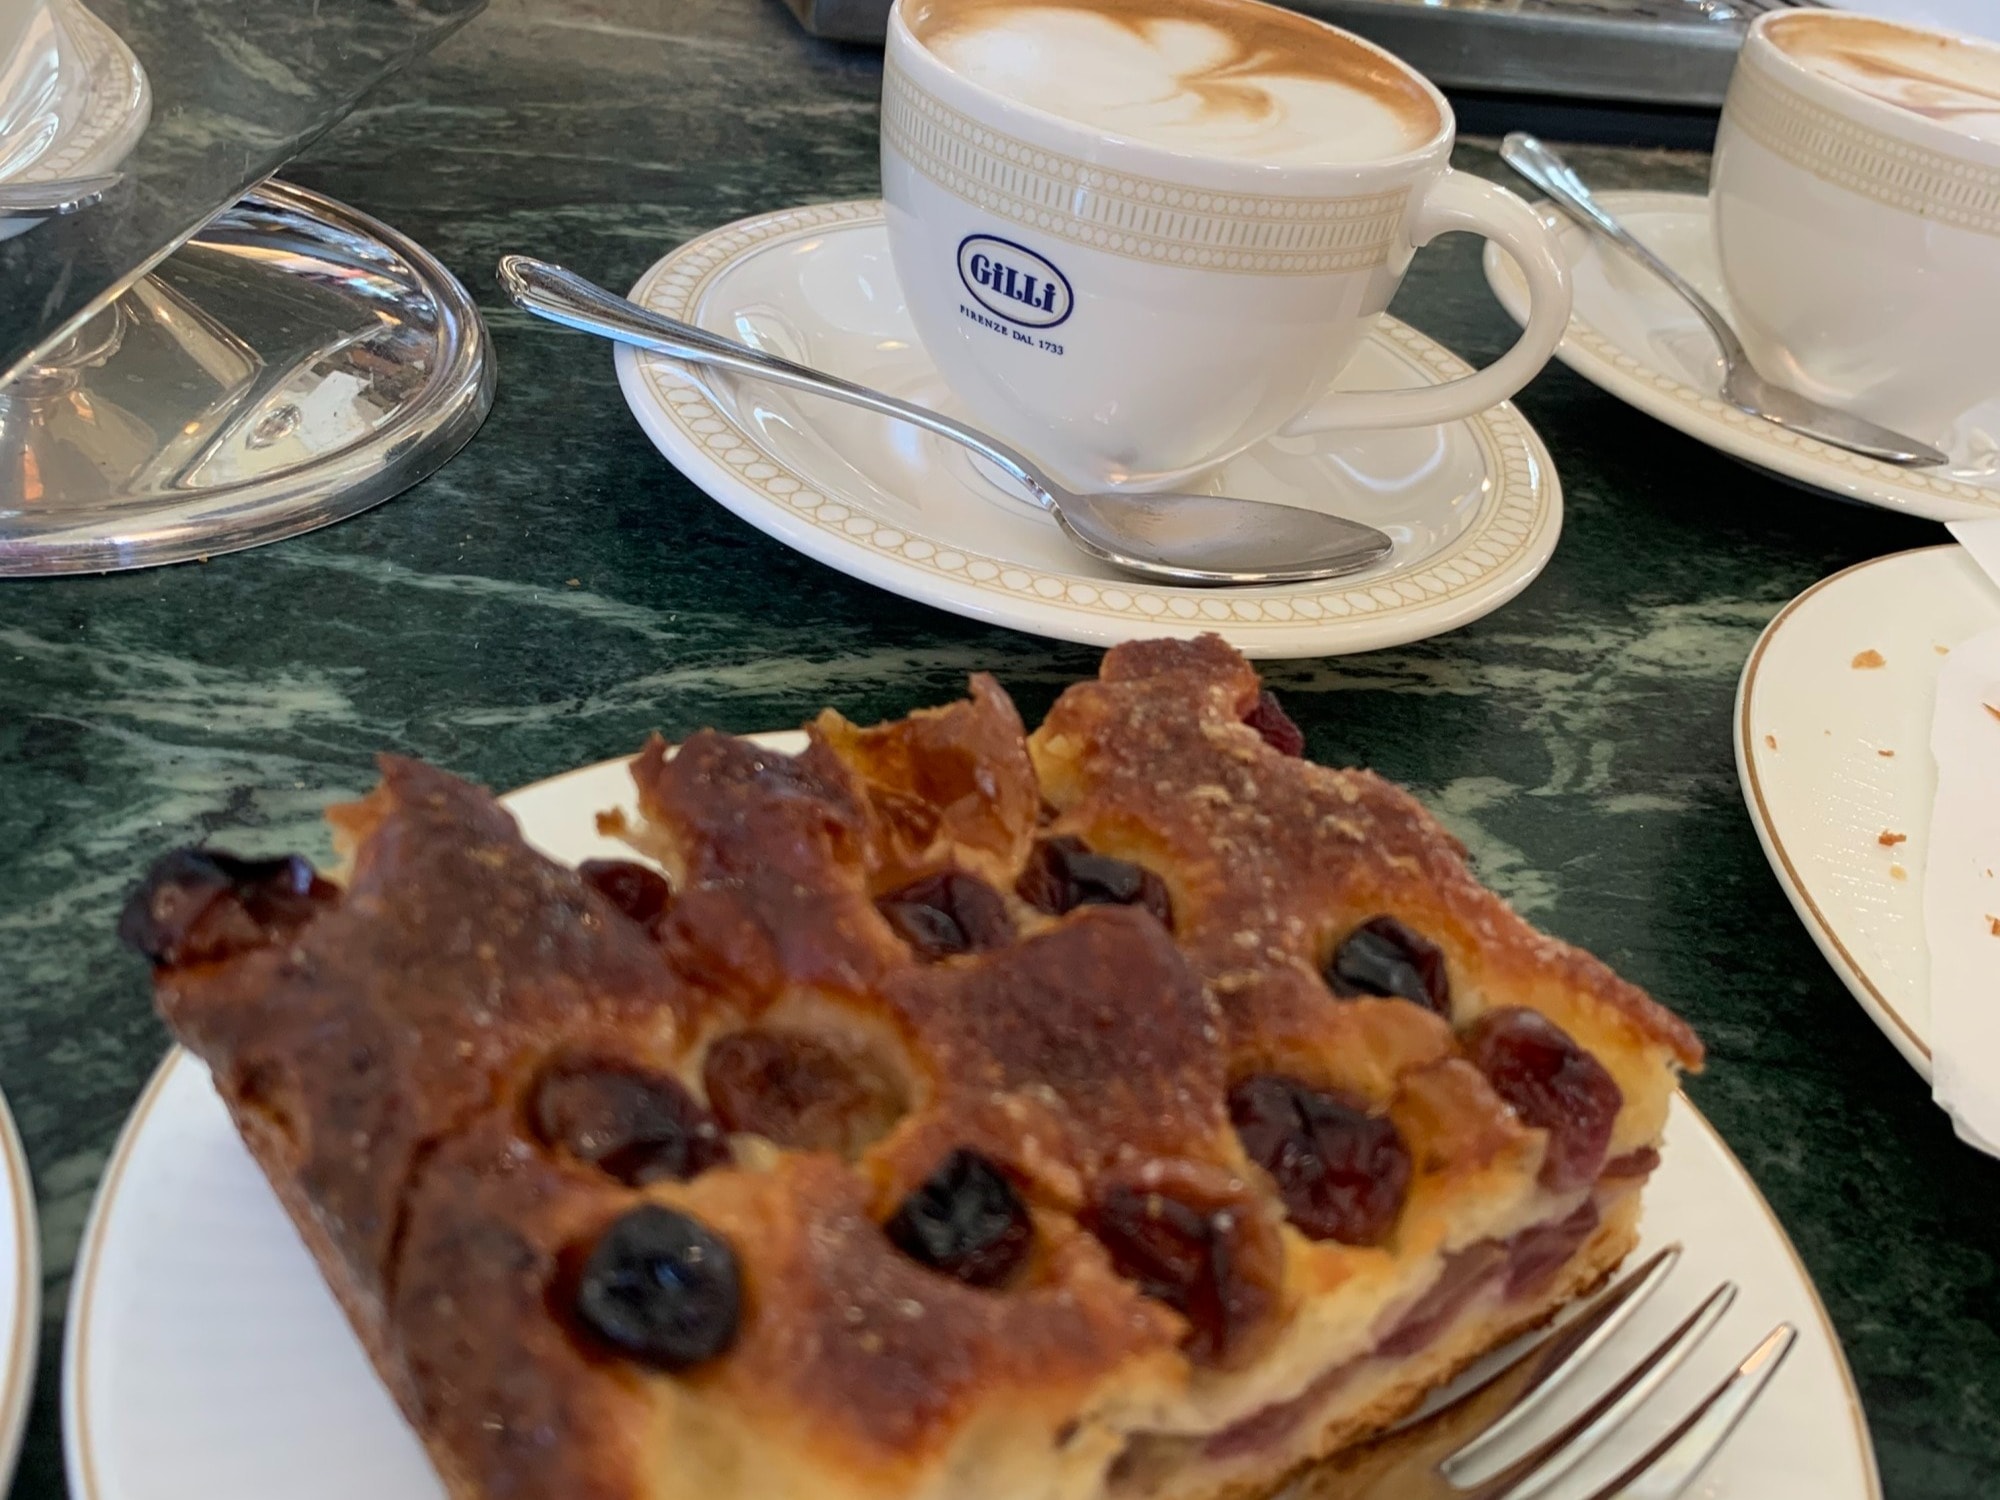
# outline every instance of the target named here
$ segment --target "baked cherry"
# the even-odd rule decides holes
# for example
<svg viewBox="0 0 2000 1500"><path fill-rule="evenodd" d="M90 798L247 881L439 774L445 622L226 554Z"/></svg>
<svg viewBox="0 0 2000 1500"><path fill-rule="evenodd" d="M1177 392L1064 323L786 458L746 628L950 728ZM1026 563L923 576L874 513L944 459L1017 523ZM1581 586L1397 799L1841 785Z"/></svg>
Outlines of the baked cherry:
<svg viewBox="0 0 2000 1500"><path fill-rule="evenodd" d="M1614 1159L1606 1161L1598 1175L1602 1178L1610 1179L1627 1178L1645 1178L1660 1165L1661 1158L1658 1150L1650 1146L1643 1146Z"/></svg>
<svg viewBox="0 0 2000 1500"><path fill-rule="evenodd" d="M1508 1260L1506 1295L1513 1297L1527 1296L1546 1290L1562 1266L1566 1264L1597 1229L1600 1219L1595 1203L1588 1198L1563 1221L1533 1226L1516 1234L1507 1242Z"/></svg>
<svg viewBox="0 0 2000 1500"><path fill-rule="evenodd" d="M860 1049L840 1048L801 1032L751 1029L722 1036L710 1046L704 1062L703 1081L711 1109L728 1130L758 1134L790 1149L832 1151L852 1158L887 1132L905 1108L904 1095L893 1079Z"/></svg>
<svg viewBox="0 0 2000 1500"><path fill-rule="evenodd" d="M1294 1079L1260 1073L1237 1082L1228 1093L1229 1113L1248 1156L1272 1175L1292 1223L1309 1238L1369 1246L1381 1244L1393 1229L1406 1197L1412 1169L1411 1154L1393 1123L1334 1093L1314 1090Z"/></svg>
<svg viewBox="0 0 2000 1500"><path fill-rule="evenodd" d="M1082 1223L1105 1247L1117 1272L1137 1284L1139 1291L1178 1311L1190 1324L1182 1349L1199 1366L1225 1366L1235 1362L1274 1304L1282 1276L1283 1246L1250 1204L1223 1200L1191 1202L1184 1197L1120 1184L1101 1191L1081 1216Z"/></svg>
<svg viewBox="0 0 2000 1500"><path fill-rule="evenodd" d="M877 908L892 927L923 959L930 960L1005 946L1014 936L1014 927L1003 897L984 881L962 871L950 870L923 878L877 900Z"/></svg>
<svg viewBox="0 0 2000 1500"><path fill-rule="evenodd" d="M1304 756L1305 736L1271 691L1263 689L1251 710L1244 717L1243 722L1258 732L1269 746L1283 755L1298 758Z"/></svg>
<svg viewBox="0 0 2000 1500"><path fill-rule="evenodd" d="M734 1342L740 1320L740 1290L736 1261L730 1246L690 1215L650 1203L628 1211L601 1236L584 1265L577 1289L576 1311L583 1324L610 1345L635 1360L667 1370L679 1370L713 1358Z"/></svg>
<svg viewBox="0 0 2000 1500"><path fill-rule="evenodd" d="M632 861L612 859L591 859L576 867L579 877L602 895L627 917L650 930L656 929L671 903L672 891L668 881L657 871Z"/></svg>
<svg viewBox="0 0 2000 1500"><path fill-rule="evenodd" d="M615 1063L591 1061L563 1063L542 1074L529 1104L530 1122L538 1138L632 1187L660 1180L684 1180L731 1158L720 1124L675 1079Z"/></svg>
<svg viewBox="0 0 2000 1500"><path fill-rule="evenodd" d="M1337 947L1324 974L1333 993L1346 999L1362 996L1401 997L1450 1018L1450 993L1443 954L1438 947L1391 916L1380 915L1362 924Z"/></svg>
<svg viewBox="0 0 2000 1500"><path fill-rule="evenodd" d="M1172 908L1170 894L1161 878L1136 863L1092 852L1081 839L1069 835L1038 840L1016 884L1017 895L1038 909L1058 916L1082 905L1138 905L1153 913L1166 927L1172 928Z"/></svg>
<svg viewBox="0 0 2000 1500"><path fill-rule="evenodd" d="M1004 1283L1025 1259L1031 1247L1033 1229L1028 1209L1007 1176L989 1159L967 1148L955 1151L905 1198L884 1228L889 1239L913 1260L977 1287L996 1287Z"/></svg>
<svg viewBox="0 0 2000 1500"><path fill-rule="evenodd" d="M156 861L125 905L117 927L121 940L160 967L226 959L289 937L338 896L336 887L317 876L302 855L253 861L210 849L186 848L169 853Z"/></svg>
<svg viewBox="0 0 2000 1500"><path fill-rule="evenodd" d="M1614 1123L1622 1105L1622 1091L1606 1069L1554 1023L1533 1010L1515 1007L1486 1012L1465 1031L1462 1040L1467 1053L1499 1095L1530 1125L1550 1132L1539 1180L1552 1191L1568 1191L1590 1182L1604 1161Z"/></svg>

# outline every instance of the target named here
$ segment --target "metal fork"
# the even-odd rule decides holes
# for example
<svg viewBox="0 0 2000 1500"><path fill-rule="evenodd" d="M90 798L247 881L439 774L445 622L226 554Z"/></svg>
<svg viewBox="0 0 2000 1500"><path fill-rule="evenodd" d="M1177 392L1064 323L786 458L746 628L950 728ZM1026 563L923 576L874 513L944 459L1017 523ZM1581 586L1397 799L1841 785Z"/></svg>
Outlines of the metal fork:
<svg viewBox="0 0 2000 1500"><path fill-rule="evenodd" d="M1736 1296L1734 1282L1716 1287L1671 1331L1574 1417L1483 1478L1467 1480L1509 1435L1519 1435L1591 1356L1602 1349L1668 1276L1681 1254L1678 1245L1667 1247L1597 1297L1580 1313L1483 1382L1419 1421L1314 1466L1284 1489L1278 1500L1527 1500L1569 1474L1644 1405L1720 1320ZM1641 1456L1579 1500L1674 1500L1716 1453L1768 1383L1795 1341L1795 1329L1782 1322Z"/></svg>

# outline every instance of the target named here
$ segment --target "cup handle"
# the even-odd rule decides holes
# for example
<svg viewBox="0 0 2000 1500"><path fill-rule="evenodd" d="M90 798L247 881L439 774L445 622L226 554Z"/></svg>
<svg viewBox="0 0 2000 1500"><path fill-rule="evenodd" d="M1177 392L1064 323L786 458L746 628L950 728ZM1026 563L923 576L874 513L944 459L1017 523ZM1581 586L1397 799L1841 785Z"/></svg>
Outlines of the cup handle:
<svg viewBox="0 0 2000 1500"><path fill-rule="evenodd" d="M1510 191L1465 172L1447 171L1432 183L1414 219L1411 238L1418 247L1447 232L1467 231L1492 240L1508 253L1524 273L1530 298L1529 315L1519 338L1507 352L1485 369L1432 386L1380 391L1326 393L1282 429L1288 436L1324 430L1425 426L1463 419L1507 400L1537 374L1551 356L1567 328L1571 307L1571 276L1556 235L1527 204Z"/></svg>

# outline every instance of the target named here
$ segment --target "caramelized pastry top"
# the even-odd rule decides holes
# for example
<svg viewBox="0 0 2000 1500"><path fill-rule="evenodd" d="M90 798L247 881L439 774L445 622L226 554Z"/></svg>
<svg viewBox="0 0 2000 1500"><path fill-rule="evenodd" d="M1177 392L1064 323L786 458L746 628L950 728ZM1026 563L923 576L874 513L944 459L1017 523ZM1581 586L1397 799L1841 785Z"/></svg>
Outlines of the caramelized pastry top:
<svg viewBox="0 0 2000 1500"><path fill-rule="evenodd" d="M1284 1344L1305 1301L1500 1230L1538 1202L1571 1209L1610 1159L1655 1145L1674 1071L1701 1061L1689 1029L1590 957L1534 931L1470 876L1461 849L1411 797L1368 773L1313 767L1247 663L1217 639L1120 646L1028 736L998 684L979 676L968 700L868 730L823 713L795 759L710 731L632 762L643 819L625 835L667 875L601 862L574 872L537 854L487 794L415 762L385 757L378 791L331 816L355 855L344 890L291 863L185 855L160 865L127 912L126 936L155 960L161 1014L200 1057L446 1478L463 1495L649 1494L662 1442L697 1476L750 1448L863 1475L885 1495L1007 1433L1103 1465L1127 1431L1205 1382L1234 1379Z"/></svg>

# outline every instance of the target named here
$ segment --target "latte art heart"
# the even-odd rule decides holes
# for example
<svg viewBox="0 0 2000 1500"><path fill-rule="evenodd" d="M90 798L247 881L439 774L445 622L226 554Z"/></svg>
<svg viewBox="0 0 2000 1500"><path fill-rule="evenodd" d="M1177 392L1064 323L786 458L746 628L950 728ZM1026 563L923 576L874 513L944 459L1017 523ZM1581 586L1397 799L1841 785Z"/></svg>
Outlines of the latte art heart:
<svg viewBox="0 0 2000 1500"><path fill-rule="evenodd" d="M1415 149L1434 137L1443 123L1435 102L1403 73L1358 43L1308 19L1233 0L1142 0L1129 4L1010 3L1006 0L938 0L919 15L913 27L925 47L963 77L1000 95L1123 138L1197 155L1290 164L1372 161Z"/></svg>

